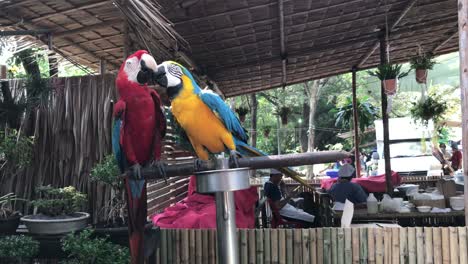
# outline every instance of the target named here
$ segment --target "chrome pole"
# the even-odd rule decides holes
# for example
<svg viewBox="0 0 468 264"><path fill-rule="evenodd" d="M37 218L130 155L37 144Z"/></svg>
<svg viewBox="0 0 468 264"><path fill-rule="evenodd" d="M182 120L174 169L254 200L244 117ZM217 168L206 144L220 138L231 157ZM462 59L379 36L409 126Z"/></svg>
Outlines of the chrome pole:
<svg viewBox="0 0 468 264"><path fill-rule="evenodd" d="M215 192L216 204L216 213L217 231L218 253L218 263L229 264L238 264L239 262L238 248L236 228L235 209L234 195L232 191L228 191L224 192Z"/></svg>

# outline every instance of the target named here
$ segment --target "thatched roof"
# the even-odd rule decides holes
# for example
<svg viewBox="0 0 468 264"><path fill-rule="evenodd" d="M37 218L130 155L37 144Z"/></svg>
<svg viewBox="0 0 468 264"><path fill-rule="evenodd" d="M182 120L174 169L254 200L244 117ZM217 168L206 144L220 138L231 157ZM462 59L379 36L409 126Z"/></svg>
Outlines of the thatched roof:
<svg viewBox="0 0 468 264"><path fill-rule="evenodd" d="M389 28L390 57L392 62L406 61L417 53L420 46L423 51L442 54L458 50L457 0L269 0L232 0L220 1L198 0L158 0L162 14L171 22L172 26L189 45L178 47L168 51L172 59L187 61L186 56L190 57L197 72L215 82L221 91L227 96L237 95L348 72L355 66L361 69L372 67L379 63L378 35L381 28ZM9 29L44 29L52 31L54 49L86 65L97 69L100 59L107 59L110 70L118 67L122 61L124 50L124 16L112 1L95 0L91 1L65 0L21 0L2 2L0 9L0 25ZM134 43L133 47L144 47L144 43ZM148 32L139 32L143 35Z"/></svg>

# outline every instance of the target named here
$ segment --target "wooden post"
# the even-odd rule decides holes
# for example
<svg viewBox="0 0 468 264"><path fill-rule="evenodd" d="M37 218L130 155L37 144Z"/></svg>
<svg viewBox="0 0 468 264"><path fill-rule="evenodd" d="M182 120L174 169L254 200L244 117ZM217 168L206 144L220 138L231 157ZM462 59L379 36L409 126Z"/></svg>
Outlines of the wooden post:
<svg viewBox="0 0 468 264"><path fill-rule="evenodd" d="M393 185L391 179L390 151L389 146L389 129L387 109L387 94L386 96L383 82L381 82L381 98L382 114L384 150L383 152L385 163L386 192L391 195L393 194ZM382 30L379 37L380 43L380 63L383 64L387 63L386 51L387 41L385 37L385 30Z"/></svg>
<svg viewBox="0 0 468 264"><path fill-rule="evenodd" d="M0 79L7 79L7 66L5 65L0 65Z"/></svg>
<svg viewBox="0 0 468 264"><path fill-rule="evenodd" d="M462 103L462 144L464 181L465 213L465 223L468 223L468 151L468 137L466 136L468 132L468 0L458 0L458 12L459 34L459 45L460 67L460 83Z"/></svg>
<svg viewBox="0 0 468 264"><path fill-rule="evenodd" d="M357 104L357 100L356 89L357 91L356 78L357 71L356 67L353 67L352 72L352 102L353 106L354 136L354 141L355 149L354 153L355 157L355 161L356 177L360 177L361 167L360 161L359 146L359 132L358 117Z"/></svg>
<svg viewBox="0 0 468 264"><path fill-rule="evenodd" d="M106 60L102 59L100 61L99 73L102 75L104 75L106 72Z"/></svg>

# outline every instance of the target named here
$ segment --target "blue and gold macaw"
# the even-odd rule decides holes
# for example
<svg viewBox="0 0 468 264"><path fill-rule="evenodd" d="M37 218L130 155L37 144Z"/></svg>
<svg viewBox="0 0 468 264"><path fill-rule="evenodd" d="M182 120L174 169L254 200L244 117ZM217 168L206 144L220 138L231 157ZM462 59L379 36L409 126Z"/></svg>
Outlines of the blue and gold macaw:
<svg viewBox="0 0 468 264"><path fill-rule="evenodd" d="M235 161L238 154L248 156L264 156L267 155L247 144L248 136L245 129L241 125L239 120L232 110L228 106L218 95L211 91L201 89L194 79L192 75L185 67L178 63L173 61L166 61L159 64L156 71L146 68L141 69L143 75L151 75L151 78L163 87L167 89L167 94L171 102L171 112L177 122L184 131L198 157L203 160L209 160L209 154L216 154L228 150L231 158ZM282 172L305 186L310 187L296 172L288 168L281 168Z"/></svg>

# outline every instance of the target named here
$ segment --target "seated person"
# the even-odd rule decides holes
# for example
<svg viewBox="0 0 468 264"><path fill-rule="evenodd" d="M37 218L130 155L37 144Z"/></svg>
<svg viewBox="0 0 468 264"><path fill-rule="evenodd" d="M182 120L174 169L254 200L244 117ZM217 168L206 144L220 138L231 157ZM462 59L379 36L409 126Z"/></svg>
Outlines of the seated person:
<svg viewBox="0 0 468 264"><path fill-rule="evenodd" d="M331 196L335 202L345 203L346 198L347 199L354 204L366 203L367 199L367 195L363 188L358 184L351 182L351 180L354 176L355 170L350 164L344 164L340 169L338 173L339 177L338 181L334 184L332 186L328 192Z"/></svg>
<svg viewBox="0 0 468 264"><path fill-rule="evenodd" d="M280 215L286 219L303 221L311 225L314 221L315 216L305 212L301 209L299 209L288 203L296 193L294 192L286 196L281 190L280 185L282 181L283 174L279 170L272 169L270 173L270 177L269 181L265 183L264 187L265 195L274 202L276 206L279 210Z"/></svg>

